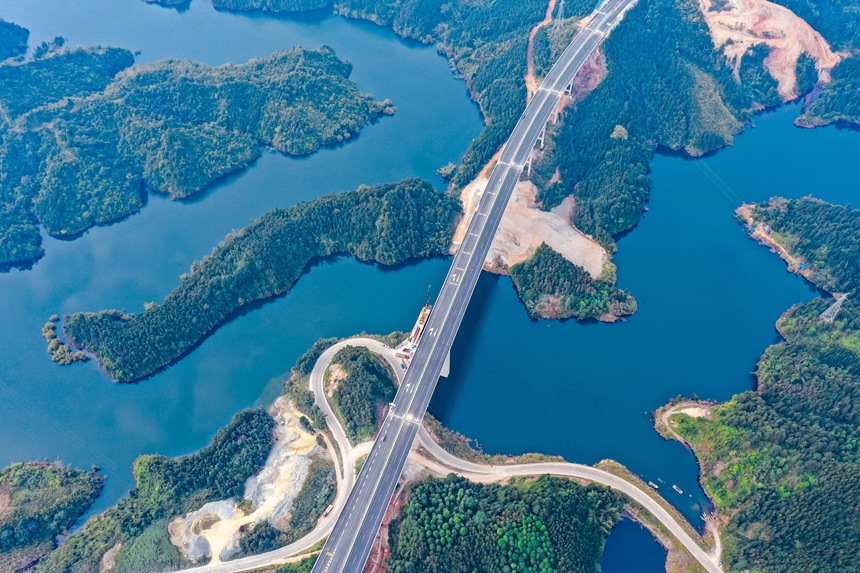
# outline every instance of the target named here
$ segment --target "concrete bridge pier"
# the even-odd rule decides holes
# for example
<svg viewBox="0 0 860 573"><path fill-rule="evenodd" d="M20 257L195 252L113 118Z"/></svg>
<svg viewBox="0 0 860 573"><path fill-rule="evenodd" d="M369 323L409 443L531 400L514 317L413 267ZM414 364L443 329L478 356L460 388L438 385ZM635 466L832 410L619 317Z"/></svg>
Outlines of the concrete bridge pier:
<svg viewBox="0 0 860 573"><path fill-rule="evenodd" d="M441 372L441 377L449 378L450 372L450 351L449 351L444 362Z"/></svg>

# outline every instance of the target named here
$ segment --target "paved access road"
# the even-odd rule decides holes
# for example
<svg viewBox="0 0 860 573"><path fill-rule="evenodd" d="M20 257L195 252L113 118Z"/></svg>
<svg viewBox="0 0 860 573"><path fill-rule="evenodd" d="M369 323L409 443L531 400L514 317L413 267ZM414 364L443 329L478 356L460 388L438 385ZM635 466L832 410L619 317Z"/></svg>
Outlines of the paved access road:
<svg viewBox="0 0 860 573"><path fill-rule="evenodd" d="M338 474L338 491L332 512L321 520L308 535L287 546L263 554L246 557L218 564L205 565L184 570L183 573L238 573L281 562L285 559L308 552L330 532L354 483L354 465L356 460L366 453L372 441L352 446L346 436L340 421L332 409L324 390L324 375L337 351L346 346L365 347L387 359L402 385L403 374L394 350L373 339L358 337L339 342L324 352L317 361L310 376L310 388L325 416L329 427L341 453L341 460L335 460ZM475 482L495 482L511 476L528 476L546 473L573 478L584 479L605 485L624 493L654 515L680 542L694 557L708 573L722 573L718 560L719 549L712 558L687 532L683 524L654 499L651 493L620 477L600 469L580 464L558 462L491 466L460 459L443 449L421 426L417 441L437 462L417 455L415 460L430 470L442 475L453 471Z"/></svg>
<svg viewBox="0 0 860 573"><path fill-rule="evenodd" d="M421 341L389 413L328 540L313 569L313 573L357 573L363 569L384 514L392 496L467 307L503 214L513 190L541 132L554 113L566 88L587 60L637 0L605 0L591 16L588 24L581 29L539 87L513 131L495 167L429 318Z"/></svg>

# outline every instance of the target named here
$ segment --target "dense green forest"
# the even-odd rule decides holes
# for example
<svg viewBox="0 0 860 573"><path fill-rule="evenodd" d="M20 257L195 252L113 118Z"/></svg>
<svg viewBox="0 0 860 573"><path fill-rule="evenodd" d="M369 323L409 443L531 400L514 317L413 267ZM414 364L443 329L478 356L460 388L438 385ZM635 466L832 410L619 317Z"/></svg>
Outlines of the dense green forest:
<svg viewBox="0 0 860 573"><path fill-rule="evenodd" d="M374 436L378 425L377 412L379 407L393 400L397 390L393 375L388 367L367 348L348 346L338 351L331 363L340 365L347 376L339 381L333 393L334 408L342 421L346 434L354 444Z"/></svg>
<svg viewBox="0 0 860 573"><path fill-rule="evenodd" d="M0 19L0 61L5 60L11 57L16 57L24 54L27 49L29 34L29 30L10 22Z"/></svg>
<svg viewBox="0 0 860 573"><path fill-rule="evenodd" d="M812 571L860 572L860 368L860 306L846 306L833 324L817 320L829 301L819 300L796 306L780 320L778 326L786 341L767 348L757 367L758 389L735 396L730 402L714 408L711 419L679 415L677 431L691 444L703 467L703 483L721 514L729 519L723 533L724 561L729 571L759 571L765 573L806 573Z"/></svg>
<svg viewBox="0 0 860 573"><path fill-rule="evenodd" d="M590 95L570 109L538 165L534 179L541 190L539 199L546 210L559 204L564 197L572 193L577 201L573 224L613 250L615 236L638 223L649 194L650 181L647 175L652 155L658 145L697 155L730 144L758 104L775 104L772 80L756 69L765 54L761 51L748 56L741 71L746 84L739 84L724 56L715 51L706 25L695 0L648 0L631 9L624 22L609 37L603 47L609 74ZM543 40L547 46L535 51L536 69L548 69L548 55L559 50L553 43L567 41L565 36ZM558 167L562 181L549 183Z"/></svg>
<svg viewBox="0 0 860 573"><path fill-rule="evenodd" d="M803 18L829 42L834 50L846 52L851 55L833 69L832 76L833 82L814 92L804 113L798 121L800 125L813 126L836 123L860 124L860 64L857 59L860 55L860 0L773 0L778 4L785 6Z"/></svg>
<svg viewBox="0 0 860 573"><path fill-rule="evenodd" d="M214 67L182 60L170 60L132 68L112 80L118 71L134 63L129 51L112 49L61 50L41 58L0 64L0 107L13 120L0 135L0 263L22 263L41 256L37 221L52 235L71 235L133 213L142 206L146 189L181 199L202 189L218 178L243 167L259 156L262 144L291 155L306 155L325 145L347 141L376 116L395 111L389 102L375 103L348 80L352 66L338 59L330 48L316 50L292 49L244 64Z"/></svg>
<svg viewBox="0 0 860 573"><path fill-rule="evenodd" d="M462 165L452 179L454 187L461 187L471 181L507 139L526 104L526 90L523 79L526 73L526 54L529 31L543 19L547 7L546 0L498 0L475 2L449 2L440 0L213 0L214 6L240 10L300 11L333 5L336 12L354 18L365 19L391 28L399 35L427 44L436 43L439 51L449 59L453 67L465 78L471 94L480 107L486 123L485 129L471 144L465 154ZM594 5L590 0L577 0L568 4L582 5L584 13L590 12Z"/></svg>
<svg viewBox="0 0 860 573"><path fill-rule="evenodd" d="M802 258L811 270L810 280L817 285L830 291L847 292L857 289L860 284L860 211L851 207L831 204L809 197L797 200L774 198L752 208L752 215L756 223L769 225L772 229L773 238L783 245L794 255Z"/></svg>
<svg viewBox="0 0 860 573"><path fill-rule="evenodd" d="M31 462L14 464L0 470L0 563L4 564L0 569L14 571L36 561L54 548L54 537L68 530L93 503L101 491L104 479L96 473L70 468L57 464Z"/></svg>
<svg viewBox="0 0 860 573"><path fill-rule="evenodd" d="M536 318L571 318L584 319L628 315L636 311L636 302L630 294L617 288L614 276L604 276L594 280L588 272L568 261L560 254L543 243L531 258L510 268L510 275L530 315Z"/></svg>
<svg viewBox="0 0 860 573"><path fill-rule="evenodd" d="M623 497L605 487L595 485L583 486L573 481L547 476L506 486L477 484L450 474L446 479L430 479L410 487L408 505L390 527L391 556L388 571L395 573L503 573L530 571L536 573L597 572L606 537L614 526L624 505Z"/></svg>
<svg viewBox="0 0 860 573"><path fill-rule="evenodd" d="M35 181L40 165L33 160L39 152L36 140L30 139L22 133L11 134L10 129L23 129L28 112L73 96L84 96L104 89L116 74L133 63L133 57L128 50L93 48L50 53L38 59L23 61L10 60L0 65L0 264L21 263L37 259L42 255L41 239L33 209L33 201L39 189L32 188L25 192L20 188Z"/></svg>
<svg viewBox="0 0 860 573"><path fill-rule="evenodd" d="M115 506L89 520L81 531L76 532L35 567L34 573L97 573L102 555L118 543L122 543L117 560L118 570L140 573L178 567L180 556L178 550L170 544L166 526L167 519L184 514L208 502L243 495L245 481L261 469L272 448L274 421L264 410L254 409L238 413L228 425L217 433L209 446L191 455L175 458L153 455L140 456L135 462L134 471L137 487Z"/></svg>
<svg viewBox="0 0 860 573"><path fill-rule="evenodd" d="M409 178L400 183L361 187L354 191L326 196L285 209L272 211L250 226L230 235L207 257L194 263L177 288L160 304L149 305L143 314L130 315L117 311L78 313L64 319L64 331L69 343L95 353L105 371L117 381L134 381L150 374L184 354L242 306L287 292L302 275L310 262L319 257L348 254L361 260L393 265L412 258L446 253L451 241L453 220L460 210L458 201L440 194L429 183Z"/></svg>

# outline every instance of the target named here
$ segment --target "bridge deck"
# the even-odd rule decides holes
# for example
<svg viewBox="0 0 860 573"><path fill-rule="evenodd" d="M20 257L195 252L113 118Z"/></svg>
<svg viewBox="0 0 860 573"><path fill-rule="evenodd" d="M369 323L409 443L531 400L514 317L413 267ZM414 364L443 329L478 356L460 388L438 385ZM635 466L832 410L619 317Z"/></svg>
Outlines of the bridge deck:
<svg viewBox="0 0 860 573"><path fill-rule="evenodd" d="M502 216L523 169L542 130L554 112L566 88L589 57L637 0L606 0L592 15L587 25L580 30L544 80L516 125L493 171L426 325L424 334L387 417L329 538L313 568L314 573L357 573L363 569L410 450L471 297Z"/></svg>

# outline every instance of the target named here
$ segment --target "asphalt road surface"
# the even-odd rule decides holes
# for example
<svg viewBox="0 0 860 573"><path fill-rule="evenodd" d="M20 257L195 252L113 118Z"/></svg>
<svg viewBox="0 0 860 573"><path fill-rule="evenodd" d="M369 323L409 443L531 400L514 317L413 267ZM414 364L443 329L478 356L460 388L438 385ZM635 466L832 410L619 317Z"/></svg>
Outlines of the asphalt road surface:
<svg viewBox="0 0 860 573"><path fill-rule="evenodd" d="M515 127L495 167L429 318L421 341L376 441L313 569L313 573L358 573L363 569L387 507L394 492L404 465L469 302L500 221L515 186L541 132L554 113L565 90L586 61L637 0L606 0L592 15L586 26L582 27L540 86Z"/></svg>

